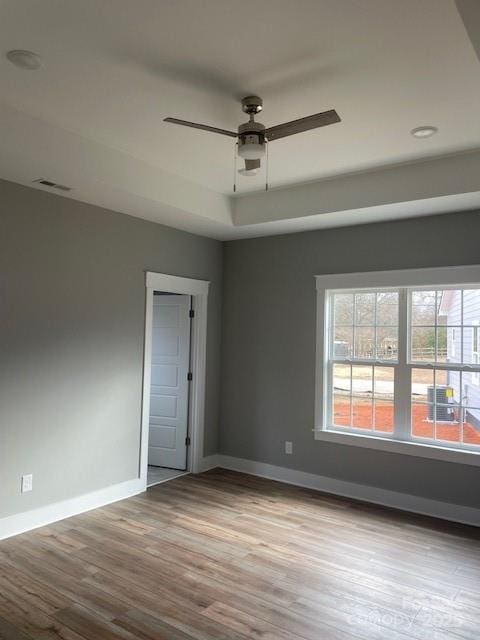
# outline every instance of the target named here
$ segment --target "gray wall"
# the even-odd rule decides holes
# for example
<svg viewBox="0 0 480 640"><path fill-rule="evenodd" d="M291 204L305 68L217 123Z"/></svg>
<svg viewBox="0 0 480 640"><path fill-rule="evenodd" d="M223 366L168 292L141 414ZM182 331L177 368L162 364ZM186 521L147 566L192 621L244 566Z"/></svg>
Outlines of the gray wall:
<svg viewBox="0 0 480 640"><path fill-rule="evenodd" d="M387 489L472 506L480 506L479 468L317 441L313 437L316 296L314 276L319 274L480 263L480 213L460 213L426 218L231 242L225 244L224 263L221 427L220 448L222 453ZM294 455L284 455L285 440L293 441Z"/></svg>
<svg viewBox="0 0 480 640"><path fill-rule="evenodd" d="M208 329L205 455L217 452L218 424L222 247L221 243L0 180L0 518L138 477L145 296L144 269L210 280ZM20 495L20 476L25 473L34 473L34 492Z"/></svg>
<svg viewBox="0 0 480 640"><path fill-rule="evenodd" d="M208 332L205 455L216 453L221 423L220 449L223 453L472 506L479 506L478 469L463 466L313 441L315 318L314 274L472 263L480 263L480 214L471 213L224 243L224 314L221 318L222 244L78 202L0 181L0 518L135 478L138 472L144 320L144 270L150 270L210 280ZM34 492L20 495L20 476L25 473L34 473ZM223 341L221 422L219 418L220 341L223 326ZM284 440L294 441L294 455L284 455Z"/></svg>

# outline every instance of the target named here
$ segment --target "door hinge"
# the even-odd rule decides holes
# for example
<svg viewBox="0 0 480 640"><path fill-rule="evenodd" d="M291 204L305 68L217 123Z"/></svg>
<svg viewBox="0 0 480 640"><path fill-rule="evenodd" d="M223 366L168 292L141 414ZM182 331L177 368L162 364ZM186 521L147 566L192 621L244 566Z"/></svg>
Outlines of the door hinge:
<svg viewBox="0 0 480 640"><path fill-rule="evenodd" d="M186 436L185 440L185 444L186 446L190 446L191 442L190 436Z"/></svg>
<svg viewBox="0 0 480 640"><path fill-rule="evenodd" d="M195 314L195 313L194 309L190 309L189 312L189 316L190 318L194 318Z"/></svg>
<svg viewBox="0 0 480 640"><path fill-rule="evenodd" d="M187 375L187 379L188 381L192 381L193 379L193 373L191 372L190 371Z"/></svg>

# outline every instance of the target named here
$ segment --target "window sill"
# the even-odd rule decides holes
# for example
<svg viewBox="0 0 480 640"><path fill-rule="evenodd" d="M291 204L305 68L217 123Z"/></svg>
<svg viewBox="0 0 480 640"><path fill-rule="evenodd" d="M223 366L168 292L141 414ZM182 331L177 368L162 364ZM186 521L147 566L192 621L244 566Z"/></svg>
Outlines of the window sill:
<svg viewBox="0 0 480 640"><path fill-rule="evenodd" d="M454 463L476 466L480 466L480 452L474 452L437 446L421 443L415 443L389 439L373 436L368 436L361 434L347 433L339 431L314 429L315 439L340 444L355 446L431 459Z"/></svg>

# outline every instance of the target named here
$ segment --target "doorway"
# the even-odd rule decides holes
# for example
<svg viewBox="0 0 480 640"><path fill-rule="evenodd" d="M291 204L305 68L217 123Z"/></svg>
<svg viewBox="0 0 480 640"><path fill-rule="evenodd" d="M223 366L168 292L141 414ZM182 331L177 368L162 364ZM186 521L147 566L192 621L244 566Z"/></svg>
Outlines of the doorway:
<svg viewBox="0 0 480 640"><path fill-rule="evenodd" d="M189 386L192 375L190 368L191 357L190 352L192 312L192 300L190 295L154 291L153 306L149 430L147 487L171 479L187 471L187 460L189 399Z"/></svg>
<svg viewBox="0 0 480 640"><path fill-rule="evenodd" d="M139 474L146 486L151 486L189 472L195 473L202 470L203 451L207 301L209 282L148 272L146 276L146 307L142 420Z"/></svg>

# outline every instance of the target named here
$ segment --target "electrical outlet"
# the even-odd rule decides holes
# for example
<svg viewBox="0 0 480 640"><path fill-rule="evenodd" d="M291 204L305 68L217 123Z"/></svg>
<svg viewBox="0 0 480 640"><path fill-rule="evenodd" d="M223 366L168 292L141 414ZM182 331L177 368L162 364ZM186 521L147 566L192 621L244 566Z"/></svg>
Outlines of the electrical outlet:
<svg viewBox="0 0 480 640"><path fill-rule="evenodd" d="M21 483L21 491L22 493L32 491L33 487L33 475L31 474L27 474L22 476Z"/></svg>
<svg viewBox="0 0 480 640"><path fill-rule="evenodd" d="M285 453L288 454L292 454L293 452L293 443L288 441L286 441L285 444Z"/></svg>

